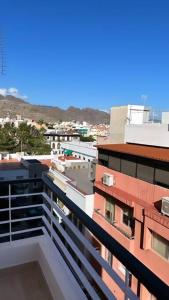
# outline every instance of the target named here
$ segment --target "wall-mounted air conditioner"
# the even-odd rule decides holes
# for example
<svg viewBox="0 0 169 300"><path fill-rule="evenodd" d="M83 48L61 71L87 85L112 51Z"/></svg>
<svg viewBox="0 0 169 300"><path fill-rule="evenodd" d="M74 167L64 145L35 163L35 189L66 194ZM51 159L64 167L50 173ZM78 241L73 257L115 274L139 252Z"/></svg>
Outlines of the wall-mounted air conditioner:
<svg viewBox="0 0 169 300"><path fill-rule="evenodd" d="M104 173L103 176L102 180L103 184L104 184L108 186L113 186L115 183L115 179L114 175L109 175L111 174Z"/></svg>
<svg viewBox="0 0 169 300"><path fill-rule="evenodd" d="M168 216L169 216L169 197L164 197L160 200L162 200L161 211L162 214Z"/></svg>

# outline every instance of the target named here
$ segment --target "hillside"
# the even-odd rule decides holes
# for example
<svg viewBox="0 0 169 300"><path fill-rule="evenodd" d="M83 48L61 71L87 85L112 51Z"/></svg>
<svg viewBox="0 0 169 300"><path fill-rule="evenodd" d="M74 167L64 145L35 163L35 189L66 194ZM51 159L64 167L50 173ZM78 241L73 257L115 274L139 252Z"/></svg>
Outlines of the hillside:
<svg viewBox="0 0 169 300"><path fill-rule="evenodd" d="M52 122L60 120L65 121L69 121L73 120L80 121L86 121L93 124L102 123L109 123L110 117L108 113L94 109L88 108L80 109L72 106L65 110L58 107L35 105L29 103L21 99L12 96L8 96L4 97L5 96L0 95L0 117L4 117L8 112L12 117L18 114L24 117L30 118L36 120L42 119L48 122Z"/></svg>

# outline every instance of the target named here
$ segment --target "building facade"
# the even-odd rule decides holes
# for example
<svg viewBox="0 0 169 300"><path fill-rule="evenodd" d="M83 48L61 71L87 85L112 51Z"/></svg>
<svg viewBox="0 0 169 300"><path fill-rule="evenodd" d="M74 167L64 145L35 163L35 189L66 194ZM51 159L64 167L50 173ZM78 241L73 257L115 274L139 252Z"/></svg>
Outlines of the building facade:
<svg viewBox="0 0 169 300"><path fill-rule="evenodd" d="M98 164L96 168L95 194L93 219L99 224L115 239L124 247L167 284L169 284L169 186L169 149L123 144L116 144L114 145L104 145L98 146ZM138 295L139 299L148 300L157 299L143 287L138 280L129 273L122 263L117 260L104 246L100 245L100 252L110 265L124 279L127 275L129 284L134 292ZM118 299L123 299L123 295L117 286L103 270L102 272L102 278L108 283ZM166 216L164 213L163 201L166 200Z"/></svg>

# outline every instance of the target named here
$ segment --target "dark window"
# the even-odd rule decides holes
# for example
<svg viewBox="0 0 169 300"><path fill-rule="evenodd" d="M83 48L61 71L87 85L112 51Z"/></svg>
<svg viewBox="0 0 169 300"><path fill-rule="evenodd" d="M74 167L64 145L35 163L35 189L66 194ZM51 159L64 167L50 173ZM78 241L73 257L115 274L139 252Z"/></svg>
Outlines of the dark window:
<svg viewBox="0 0 169 300"><path fill-rule="evenodd" d="M36 230L29 232L21 233L12 235L12 240L15 241L13 240L18 240L26 238L28 238L36 236L43 235L43 231L40 229L41 230Z"/></svg>
<svg viewBox="0 0 169 300"><path fill-rule="evenodd" d="M4 223L6 224L0 224L0 234L10 233L9 232L9 223Z"/></svg>
<svg viewBox="0 0 169 300"><path fill-rule="evenodd" d="M13 232L17 231L24 230L32 228L40 227L43 226L43 223L41 218L39 218L37 219L24 221L12 222L12 230Z"/></svg>
<svg viewBox="0 0 169 300"><path fill-rule="evenodd" d="M11 219L19 219L33 217L37 216L41 216L43 214L43 210L42 207L35 207L31 208L27 208L14 210L11 211Z"/></svg>
<svg viewBox="0 0 169 300"><path fill-rule="evenodd" d="M0 221L4 221L9 220L9 211L1 211L0 214Z"/></svg>
<svg viewBox="0 0 169 300"><path fill-rule="evenodd" d="M134 177L136 176L136 162L123 159L121 159L121 172L127 175Z"/></svg>
<svg viewBox="0 0 169 300"><path fill-rule="evenodd" d="M9 207L9 198L1 198L0 201L0 209L10 208Z"/></svg>
<svg viewBox="0 0 169 300"><path fill-rule="evenodd" d="M34 195L30 196L26 196L16 197L11 199L11 207L17 207L24 206L33 205L42 204L43 202L43 197L40 195Z"/></svg>
<svg viewBox="0 0 169 300"><path fill-rule="evenodd" d="M9 195L9 185L8 184L0 183L0 196L4 196Z"/></svg>
<svg viewBox="0 0 169 300"><path fill-rule="evenodd" d="M112 253L107 249L106 248L105 255L105 259L112 268L113 257Z"/></svg>
<svg viewBox="0 0 169 300"><path fill-rule="evenodd" d="M137 167L137 178L138 178L147 182L153 183L154 179L154 168L150 166L142 164L139 164L138 162Z"/></svg>
<svg viewBox="0 0 169 300"><path fill-rule="evenodd" d="M152 232L152 239L151 248L155 251L161 256L168 260L169 260L169 241L164 238L156 233L154 232Z"/></svg>
<svg viewBox="0 0 169 300"><path fill-rule="evenodd" d="M122 222L126 225L130 227L132 227L133 213L133 209L131 207L125 206L122 208L123 213L122 218Z"/></svg>
<svg viewBox="0 0 169 300"><path fill-rule="evenodd" d="M108 155L106 154L99 153L98 158L98 163L101 165L108 167Z"/></svg>
<svg viewBox="0 0 169 300"><path fill-rule="evenodd" d="M169 171L160 169L156 169L155 172L155 183L164 186L162 185L166 186L169 186Z"/></svg>
<svg viewBox="0 0 169 300"><path fill-rule="evenodd" d="M114 169L112 170L120 171L120 158L111 156L109 156L109 165L108 163L109 168Z"/></svg>
<svg viewBox="0 0 169 300"><path fill-rule="evenodd" d="M30 190L29 183L23 183L19 182L21 183L13 184L11 186L11 194L15 195L20 194L25 194L30 192Z"/></svg>
<svg viewBox="0 0 169 300"><path fill-rule="evenodd" d="M105 217L108 221L112 223L114 222L115 208L115 204L114 199L108 198L106 200L105 215Z"/></svg>

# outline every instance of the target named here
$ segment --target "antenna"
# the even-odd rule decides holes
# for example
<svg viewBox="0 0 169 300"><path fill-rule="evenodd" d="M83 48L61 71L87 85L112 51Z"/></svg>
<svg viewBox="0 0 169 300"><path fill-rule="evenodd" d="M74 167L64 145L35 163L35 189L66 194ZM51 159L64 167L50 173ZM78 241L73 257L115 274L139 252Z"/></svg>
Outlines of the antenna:
<svg viewBox="0 0 169 300"><path fill-rule="evenodd" d="M4 38L2 32L0 32L0 75L5 75L6 73L6 58L4 46Z"/></svg>

